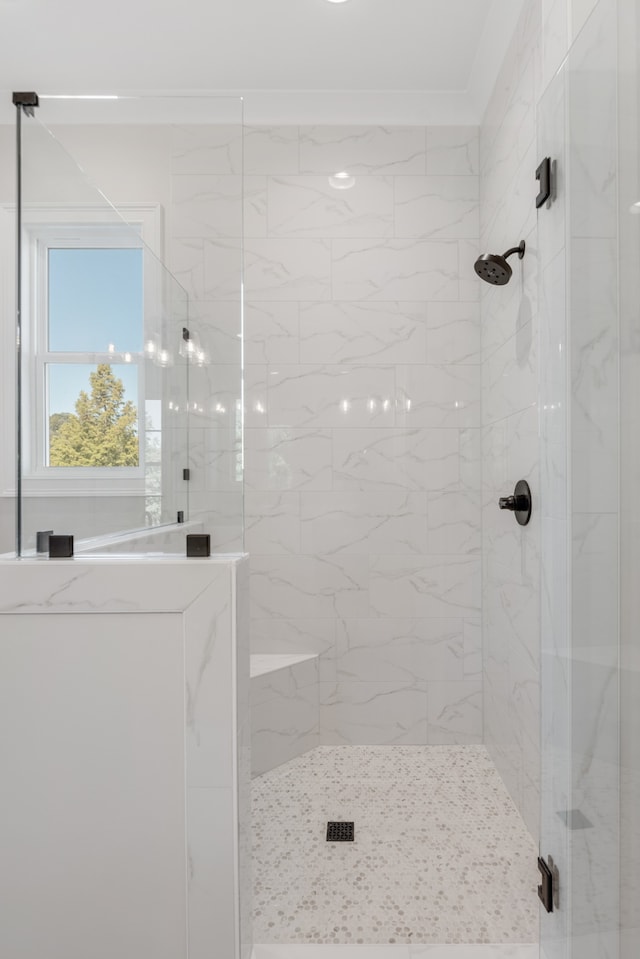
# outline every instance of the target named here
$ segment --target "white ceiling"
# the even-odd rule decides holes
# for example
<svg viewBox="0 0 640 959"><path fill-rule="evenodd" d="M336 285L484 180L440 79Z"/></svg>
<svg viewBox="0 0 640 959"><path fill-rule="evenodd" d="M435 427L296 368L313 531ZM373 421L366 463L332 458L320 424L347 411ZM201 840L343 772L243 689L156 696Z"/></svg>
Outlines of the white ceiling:
<svg viewBox="0 0 640 959"><path fill-rule="evenodd" d="M341 4L319 0L49 0L0 0L0 90L33 89L41 93L98 93L144 91L234 92L245 96L248 122L461 122L479 122L522 5L522 0L350 0Z"/></svg>

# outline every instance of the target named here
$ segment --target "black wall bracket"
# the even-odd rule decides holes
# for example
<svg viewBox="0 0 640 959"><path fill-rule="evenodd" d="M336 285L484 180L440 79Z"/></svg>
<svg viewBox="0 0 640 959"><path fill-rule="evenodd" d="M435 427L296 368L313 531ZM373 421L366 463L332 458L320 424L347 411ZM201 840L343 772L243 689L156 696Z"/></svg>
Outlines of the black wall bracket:
<svg viewBox="0 0 640 959"><path fill-rule="evenodd" d="M49 558L70 558L74 556L74 536L65 534L54 534L49 536L48 544L49 554Z"/></svg>
<svg viewBox="0 0 640 959"><path fill-rule="evenodd" d="M29 116L34 116L34 109L39 106L39 99L37 94L32 91L26 92L18 91L14 91L12 95L12 101L15 106L22 107L24 113Z"/></svg>
<svg viewBox="0 0 640 959"><path fill-rule="evenodd" d="M545 157L537 168L535 176L536 180L540 182L540 190L536 198L536 208L539 209L550 199L552 191L552 166L550 157Z"/></svg>
<svg viewBox="0 0 640 959"><path fill-rule="evenodd" d="M211 539L210 534L197 533L199 534L186 534L186 553L187 557L198 557L205 558L211 556Z"/></svg>

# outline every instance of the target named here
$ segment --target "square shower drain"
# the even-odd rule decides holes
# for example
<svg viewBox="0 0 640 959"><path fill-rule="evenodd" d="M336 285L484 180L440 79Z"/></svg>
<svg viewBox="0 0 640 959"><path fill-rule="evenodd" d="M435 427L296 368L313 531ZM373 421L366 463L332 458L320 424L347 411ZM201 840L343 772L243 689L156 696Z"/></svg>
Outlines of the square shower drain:
<svg viewBox="0 0 640 959"><path fill-rule="evenodd" d="M354 842L354 822L348 822L328 821L327 826L326 842Z"/></svg>

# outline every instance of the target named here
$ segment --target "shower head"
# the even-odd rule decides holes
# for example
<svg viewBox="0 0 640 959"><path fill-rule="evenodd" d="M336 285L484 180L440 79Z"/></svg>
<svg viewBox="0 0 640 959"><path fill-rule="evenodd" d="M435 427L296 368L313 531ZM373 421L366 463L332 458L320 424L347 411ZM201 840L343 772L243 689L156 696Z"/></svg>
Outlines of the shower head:
<svg viewBox="0 0 640 959"><path fill-rule="evenodd" d="M493 285L504 285L508 283L512 275L512 270L510 266L507 262L507 258L517 252L520 260L524 257L525 249L525 241L521 241L519 245L508 250L502 255L492 254L483 254L475 261L474 268L478 276L486 282Z"/></svg>

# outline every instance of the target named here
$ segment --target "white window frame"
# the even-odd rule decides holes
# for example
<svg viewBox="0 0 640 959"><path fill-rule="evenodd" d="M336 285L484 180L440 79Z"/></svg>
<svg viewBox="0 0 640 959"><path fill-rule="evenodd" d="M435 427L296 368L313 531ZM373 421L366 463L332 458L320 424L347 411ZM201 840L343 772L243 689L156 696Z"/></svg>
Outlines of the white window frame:
<svg viewBox="0 0 640 959"><path fill-rule="evenodd" d="M45 372L47 363L82 362L93 365L101 363L120 364L121 353L48 352L48 252L50 248L141 248L148 248L157 257L162 243L162 219L160 206L156 204L120 204L118 208L125 219L119 223L114 212L102 206L72 205L46 205L23 212L23 282L22 301L23 409L22 413L23 491L26 496L145 496L144 439L145 408L144 353L132 354L132 362L138 366L138 430L140 461L138 467L52 467L46 465L48 430ZM149 333L149 318L158 312L162 291L154 271L143 270L143 343Z"/></svg>

